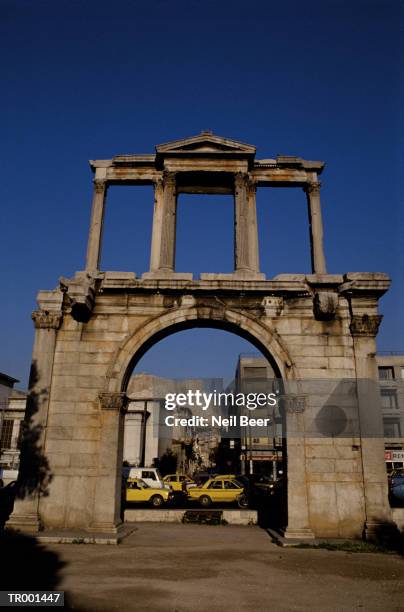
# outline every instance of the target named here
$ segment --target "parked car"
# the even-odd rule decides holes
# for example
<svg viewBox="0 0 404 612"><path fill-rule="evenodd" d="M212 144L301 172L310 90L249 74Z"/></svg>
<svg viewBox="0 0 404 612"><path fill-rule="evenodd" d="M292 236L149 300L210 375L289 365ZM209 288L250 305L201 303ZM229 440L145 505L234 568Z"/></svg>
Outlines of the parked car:
<svg viewBox="0 0 404 612"><path fill-rule="evenodd" d="M207 508L213 503L232 503L237 502L240 507L246 507L246 503L244 493L244 489L242 485L234 479L223 477L225 478L214 478L207 481L202 485L197 487L191 488L188 492L188 498L191 500L197 500L201 506Z"/></svg>
<svg viewBox="0 0 404 612"><path fill-rule="evenodd" d="M151 487L146 482L139 478L128 478L126 485L126 503L150 503L153 507L158 508L172 500L174 494L173 490L159 487Z"/></svg>
<svg viewBox="0 0 404 612"><path fill-rule="evenodd" d="M174 492L181 492L186 493L187 489L193 487L197 486L194 480L188 476L184 474L177 473L175 474L171 474L164 476L163 481L164 483L172 488Z"/></svg>
<svg viewBox="0 0 404 612"><path fill-rule="evenodd" d="M124 478L129 479L141 479L145 482L151 487L165 489L170 490L170 486L164 482L158 469L157 468L141 467L123 467L123 474Z"/></svg>
<svg viewBox="0 0 404 612"><path fill-rule="evenodd" d="M282 496L282 489L284 485L283 479L274 480L267 476L254 474L252 475L237 475L236 479L244 488L245 493L249 501L249 505L253 507L258 506L265 505L276 498L278 499L281 494Z"/></svg>

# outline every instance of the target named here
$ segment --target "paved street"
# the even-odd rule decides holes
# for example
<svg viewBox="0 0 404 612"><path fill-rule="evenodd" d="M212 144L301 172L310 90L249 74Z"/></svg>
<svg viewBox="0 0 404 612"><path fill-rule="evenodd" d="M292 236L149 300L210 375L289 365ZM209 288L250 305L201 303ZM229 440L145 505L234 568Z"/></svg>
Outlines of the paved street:
<svg viewBox="0 0 404 612"><path fill-rule="evenodd" d="M65 565L60 572L61 582L58 586L68 592L70 607L84 611L131 610L161 612L205 612L215 610L257 612L271 610L319 610L347 611L354 610L379 611L384 608L390 612L404 610L404 560L400 556L376 554L355 554L322 550L282 549L273 544L265 531L257 527L215 526L163 524L139 524L136 531L119 546L73 545L48 545L47 551L53 551Z"/></svg>

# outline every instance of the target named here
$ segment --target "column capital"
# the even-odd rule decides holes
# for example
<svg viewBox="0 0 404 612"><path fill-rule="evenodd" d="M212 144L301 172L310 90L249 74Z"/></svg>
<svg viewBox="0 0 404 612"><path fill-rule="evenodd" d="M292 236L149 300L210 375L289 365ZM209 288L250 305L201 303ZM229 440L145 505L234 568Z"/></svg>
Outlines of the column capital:
<svg viewBox="0 0 404 612"><path fill-rule="evenodd" d="M106 188L107 188L107 184L106 180L100 179L93 179L94 189L95 193L101 193L105 192Z"/></svg>
<svg viewBox="0 0 404 612"><path fill-rule="evenodd" d="M62 319L62 313L54 311L54 312L46 310L39 309L32 312L31 316L34 323L35 329L59 329Z"/></svg>
<svg viewBox="0 0 404 612"><path fill-rule="evenodd" d="M157 191L157 189L162 189L164 186L164 180L163 175L158 177L154 180L154 187Z"/></svg>
<svg viewBox="0 0 404 612"><path fill-rule="evenodd" d="M164 186L175 186L176 184L176 173L171 171L165 170L163 172L163 178Z"/></svg>
<svg viewBox="0 0 404 612"><path fill-rule="evenodd" d="M123 412L126 407L128 399L126 393L118 392L107 392L99 394L99 400L101 409L104 410L119 412Z"/></svg>
<svg viewBox="0 0 404 612"><path fill-rule="evenodd" d="M257 181L249 172L247 175L246 184L248 191L252 194L256 193L257 187Z"/></svg>
<svg viewBox="0 0 404 612"><path fill-rule="evenodd" d="M321 184L320 180L315 182L309 182L304 185L303 190L308 194L314 193L315 194L320 192Z"/></svg>
<svg viewBox="0 0 404 612"><path fill-rule="evenodd" d="M236 189L240 187L246 186L249 176L247 172L236 172L234 175L234 180Z"/></svg>
<svg viewBox="0 0 404 612"><path fill-rule="evenodd" d="M383 315L374 315L363 314L359 315L353 315L351 321L350 328L352 336L369 337L374 337L377 335L380 324L383 318Z"/></svg>

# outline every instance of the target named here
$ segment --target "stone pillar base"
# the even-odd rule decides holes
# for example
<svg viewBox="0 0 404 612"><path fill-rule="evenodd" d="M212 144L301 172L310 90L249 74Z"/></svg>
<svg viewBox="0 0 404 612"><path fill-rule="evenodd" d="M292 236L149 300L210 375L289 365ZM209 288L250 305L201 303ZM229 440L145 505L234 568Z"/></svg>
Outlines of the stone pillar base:
<svg viewBox="0 0 404 612"><path fill-rule="evenodd" d="M315 537L313 531L309 528L292 528L288 527L285 529L280 531L281 535L286 539L314 539Z"/></svg>
<svg viewBox="0 0 404 612"><path fill-rule="evenodd" d="M37 514L19 514L14 516L12 515L7 523L6 522L6 527L9 528L26 533L37 533L42 530L42 525Z"/></svg>
<svg viewBox="0 0 404 612"><path fill-rule="evenodd" d="M86 531L90 533L111 533L115 534L122 530L125 525L121 522L117 523L105 522L99 522L91 524L91 526L86 528Z"/></svg>
<svg viewBox="0 0 404 612"><path fill-rule="evenodd" d="M193 280L193 273L180 273L172 271L157 270L155 271L151 271L143 273L141 278L145 280L187 280L185 281Z"/></svg>

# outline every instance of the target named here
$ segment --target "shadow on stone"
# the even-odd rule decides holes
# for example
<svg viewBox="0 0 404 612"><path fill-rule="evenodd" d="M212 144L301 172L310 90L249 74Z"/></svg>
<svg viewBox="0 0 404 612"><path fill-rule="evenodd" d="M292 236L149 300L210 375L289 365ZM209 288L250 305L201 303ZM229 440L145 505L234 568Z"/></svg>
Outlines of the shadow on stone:
<svg viewBox="0 0 404 612"><path fill-rule="evenodd" d="M38 412L40 408L40 403L46 399L48 393L47 389L37 390L38 378L38 371L34 361L31 367L29 385L30 391L28 395L26 413L22 429L20 464L16 490L16 496L21 499L34 495L47 495L47 490L52 477L48 461L42 451L43 426L36 422L35 416Z"/></svg>

